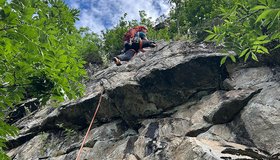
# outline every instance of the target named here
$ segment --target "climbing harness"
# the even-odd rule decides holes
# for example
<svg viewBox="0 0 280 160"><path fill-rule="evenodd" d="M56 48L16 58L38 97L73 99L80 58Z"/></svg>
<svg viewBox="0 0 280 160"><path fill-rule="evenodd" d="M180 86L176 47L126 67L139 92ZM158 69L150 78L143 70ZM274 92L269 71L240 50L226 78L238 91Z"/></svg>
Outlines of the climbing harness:
<svg viewBox="0 0 280 160"><path fill-rule="evenodd" d="M104 85L103 87L103 83L101 80L100 84L102 87L102 88L98 104L95 111L92 119L87 131L82 143L79 151L77 155L76 160L80 160L80 156L82 152L82 150L88 135L91 128L95 119L97 113L100 107L100 106L102 99L103 96L102 96L105 90Z"/></svg>

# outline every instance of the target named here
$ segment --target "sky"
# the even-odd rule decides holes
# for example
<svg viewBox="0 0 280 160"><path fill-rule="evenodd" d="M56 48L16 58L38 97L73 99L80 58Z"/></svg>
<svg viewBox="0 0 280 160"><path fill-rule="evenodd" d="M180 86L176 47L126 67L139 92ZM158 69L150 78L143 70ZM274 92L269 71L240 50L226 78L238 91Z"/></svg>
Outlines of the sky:
<svg viewBox="0 0 280 160"><path fill-rule="evenodd" d="M163 14L167 16L170 9L170 5L168 4L167 0L64 0L67 5L71 8L75 8L80 10L80 14L79 18L80 20L76 22L76 28L85 27L89 27L91 31L97 33L101 33L102 30L114 28L112 26L116 26L122 16L126 13L128 14L126 20L130 20L135 19L139 20L140 18L139 14L139 10L145 10L148 17L152 17L152 20L156 20L159 16L163 15Z"/></svg>

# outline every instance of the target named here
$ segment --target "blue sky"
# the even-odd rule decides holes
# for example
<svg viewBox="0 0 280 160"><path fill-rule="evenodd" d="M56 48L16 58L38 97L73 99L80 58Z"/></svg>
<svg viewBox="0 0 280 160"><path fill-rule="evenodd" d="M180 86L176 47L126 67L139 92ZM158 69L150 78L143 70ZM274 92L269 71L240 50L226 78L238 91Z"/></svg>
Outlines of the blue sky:
<svg viewBox="0 0 280 160"><path fill-rule="evenodd" d="M150 16L154 20L163 14L167 15L170 9L170 5L168 4L167 0L63 0L68 4L70 8L75 8L80 10L80 20L76 23L76 27L88 27L94 32L99 34L102 30L109 29L116 25L119 21L120 17L127 13L127 20L135 19L139 20L139 10L145 10L149 18Z"/></svg>

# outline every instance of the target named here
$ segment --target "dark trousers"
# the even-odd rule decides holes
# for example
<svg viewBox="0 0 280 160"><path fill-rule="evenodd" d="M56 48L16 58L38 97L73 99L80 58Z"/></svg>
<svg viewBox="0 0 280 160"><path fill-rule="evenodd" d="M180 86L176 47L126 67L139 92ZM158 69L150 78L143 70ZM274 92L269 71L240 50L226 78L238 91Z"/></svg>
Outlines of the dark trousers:
<svg viewBox="0 0 280 160"><path fill-rule="evenodd" d="M140 47L139 43L132 43L132 45L131 45L127 43L126 45L125 43L125 49L124 53L117 56L117 58L121 60L122 61L128 61L139 51ZM154 42L150 41L142 40L142 48L150 47L154 47Z"/></svg>
<svg viewBox="0 0 280 160"><path fill-rule="evenodd" d="M122 54L121 54L116 57L122 61L128 61L135 55L136 51L132 49L130 49L128 50Z"/></svg>

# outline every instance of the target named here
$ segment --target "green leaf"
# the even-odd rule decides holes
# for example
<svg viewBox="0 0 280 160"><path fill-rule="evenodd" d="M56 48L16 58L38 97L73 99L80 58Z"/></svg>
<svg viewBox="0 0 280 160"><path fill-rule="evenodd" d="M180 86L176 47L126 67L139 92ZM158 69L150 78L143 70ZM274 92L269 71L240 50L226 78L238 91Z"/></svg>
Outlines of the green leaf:
<svg viewBox="0 0 280 160"><path fill-rule="evenodd" d="M265 53L269 54L269 52L267 48L263 46L258 46L259 48L260 49Z"/></svg>
<svg viewBox="0 0 280 160"><path fill-rule="evenodd" d="M227 56L225 56L221 59L220 63L220 67L221 66L226 62Z"/></svg>
<svg viewBox="0 0 280 160"><path fill-rule="evenodd" d="M249 56L251 53L252 52L247 52L245 56L245 57L244 61L246 62L248 60Z"/></svg>
<svg viewBox="0 0 280 160"><path fill-rule="evenodd" d="M33 14L34 14L36 9L34 8L27 8L25 11L24 15L25 13L25 15L28 19L32 19Z"/></svg>
<svg viewBox="0 0 280 160"><path fill-rule="evenodd" d="M6 53L7 51L8 53L11 52L13 47L12 48L12 43L11 39L7 38L3 38L3 39L5 46Z"/></svg>
<svg viewBox="0 0 280 160"><path fill-rule="evenodd" d="M205 41L209 41L215 38L216 36L216 34L212 34L208 35L205 39Z"/></svg>
<svg viewBox="0 0 280 160"><path fill-rule="evenodd" d="M218 27L214 26L213 29L214 33L218 33Z"/></svg>
<svg viewBox="0 0 280 160"><path fill-rule="evenodd" d="M64 50L60 50L57 52L59 55L63 55L66 51Z"/></svg>
<svg viewBox="0 0 280 160"><path fill-rule="evenodd" d="M223 42L224 36L224 34L219 35L216 39L216 42L219 44Z"/></svg>
<svg viewBox="0 0 280 160"><path fill-rule="evenodd" d="M258 0L261 4L266 5L267 5L266 0Z"/></svg>
<svg viewBox="0 0 280 160"><path fill-rule="evenodd" d="M239 58L243 57L249 50L249 48L248 48L244 50L243 50L239 56Z"/></svg>
<svg viewBox="0 0 280 160"><path fill-rule="evenodd" d="M56 46L57 44L57 40L55 36L54 35L50 35L48 38L49 41L51 45L52 45Z"/></svg>
<svg viewBox="0 0 280 160"><path fill-rule="evenodd" d="M254 52L258 53L262 53L260 54L266 53L260 49L258 49Z"/></svg>
<svg viewBox="0 0 280 160"><path fill-rule="evenodd" d="M255 22L256 23L262 20L263 18L264 20L267 16L272 10L270 9L266 9L268 10L265 10L260 14Z"/></svg>
<svg viewBox="0 0 280 160"><path fill-rule="evenodd" d="M267 38L269 36L266 35L261 36L257 37L257 40L261 41Z"/></svg>
<svg viewBox="0 0 280 160"><path fill-rule="evenodd" d="M267 0L268 6L273 6L273 3L276 1L274 0Z"/></svg>
<svg viewBox="0 0 280 160"><path fill-rule="evenodd" d="M278 45L273 49L275 49L280 48L280 44Z"/></svg>
<svg viewBox="0 0 280 160"><path fill-rule="evenodd" d="M60 63L61 61L62 63L67 61L67 56L65 55L61 55L59 59Z"/></svg>
<svg viewBox="0 0 280 160"><path fill-rule="evenodd" d="M258 60L257 56L253 53L250 55L252 55L252 59L256 61L258 61Z"/></svg>
<svg viewBox="0 0 280 160"><path fill-rule="evenodd" d="M271 40L278 39L280 39L280 32L276 32L278 33L275 33L272 35Z"/></svg>
<svg viewBox="0 0 280 160"><path fill-rule="evenodd" d="M272 41L270 40L264 40L262 41L257 41L253 42L253 45L257 45L266 44Z"/></svg>
<svg viewBox="0 0 280 160"><path fill-rule="evenodd" d="M280 8L274 19L274 21L278 18L280 17Z"/></svg>
<svg viewBox="0 0 280 160"><path fill-rule="evenodd" d="M204 30L207 32L211 34L215 33L214 32L210 30Z"/></svg>
<svg viewBox="0 0 280 160"><path fill-rule="evenodd" d="M231 55L229 56L231 60L235 63L236 63L236 59L234 55Z"/></svg>
<svg viewBox="0 0 280 160"><path fill-rule="evenodd" d="M260 5L256 6L251 9L252 11L264 9L267 9L268 7L263 5Z"/></svg>

